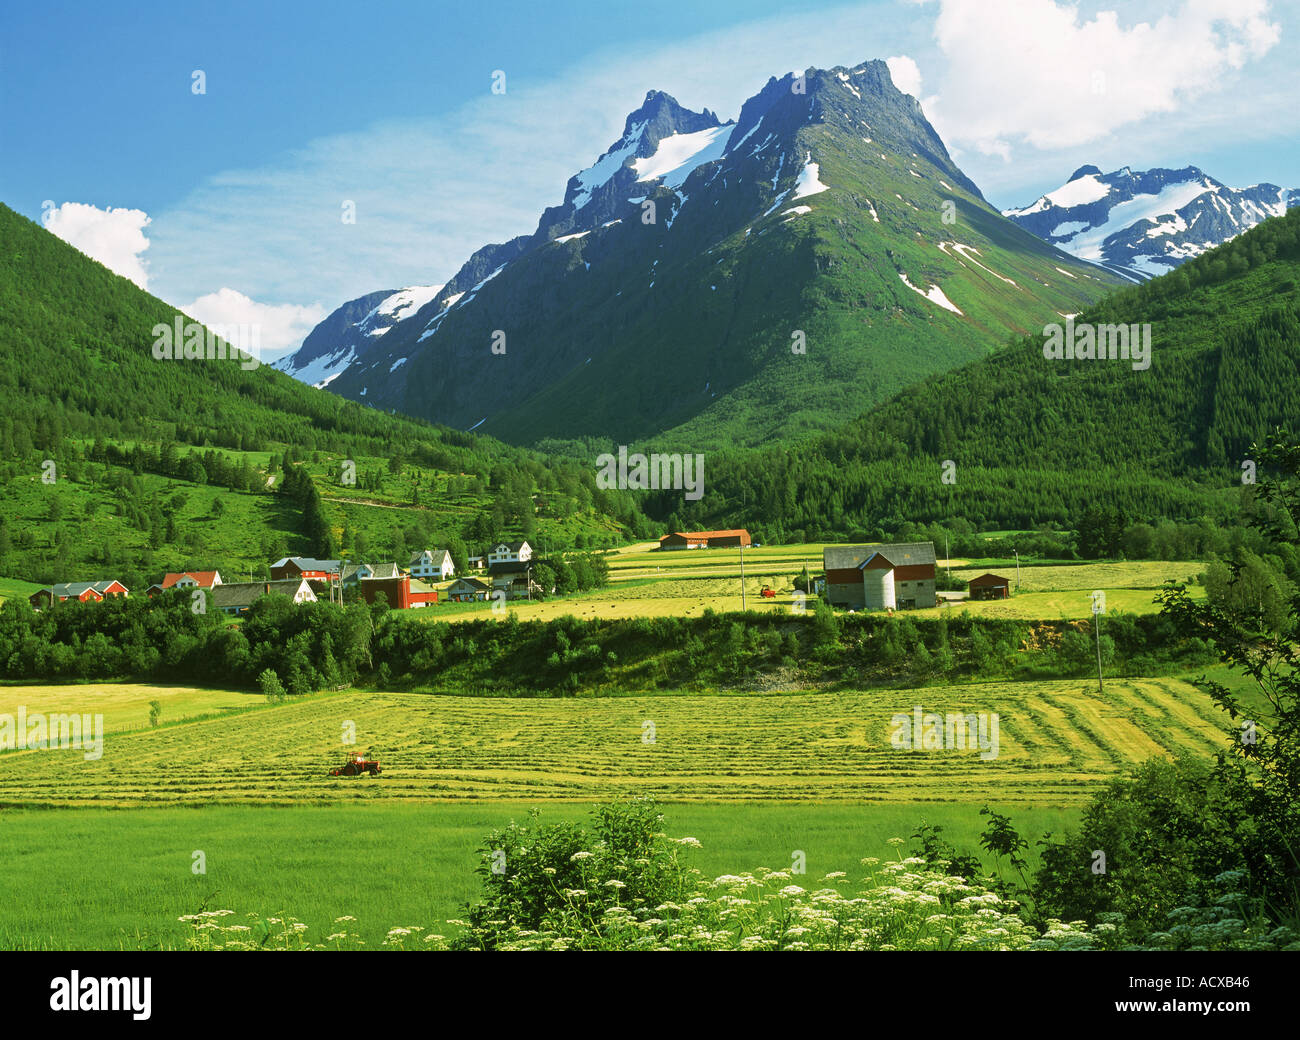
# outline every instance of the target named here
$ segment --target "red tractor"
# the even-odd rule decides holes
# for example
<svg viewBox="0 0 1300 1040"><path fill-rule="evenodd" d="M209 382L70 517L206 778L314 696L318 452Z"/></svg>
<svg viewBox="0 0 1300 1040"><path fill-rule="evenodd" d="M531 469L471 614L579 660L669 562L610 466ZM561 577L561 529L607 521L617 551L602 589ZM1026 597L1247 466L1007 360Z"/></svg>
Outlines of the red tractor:
<svg viewBox="0 0 1300 1040"><path fill-rule="evenodd" d="M377 760L369 760L361 752L350 752L343 766L331 769L330 773L331 777L346 776L355 776L366 772L371 776L377 776L381 771L381 766Z"/></svg>
<svg viewBox="0 0 1300 1040"><path fill-rule="evenodd" d="M768 586L764 586L761 590L760 594L762 598L770 599L774 599L776 595L775 591Z"/></svg>

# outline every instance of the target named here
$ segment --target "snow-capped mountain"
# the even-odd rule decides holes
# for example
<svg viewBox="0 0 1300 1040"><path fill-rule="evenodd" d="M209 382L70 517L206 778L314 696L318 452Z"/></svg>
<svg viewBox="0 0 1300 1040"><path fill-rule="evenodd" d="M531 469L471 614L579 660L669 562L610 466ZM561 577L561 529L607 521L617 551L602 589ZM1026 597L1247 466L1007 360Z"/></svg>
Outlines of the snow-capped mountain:
<svg viewBox="0 0 1300 1040"><path fill-rule="evenodd" d="M1026 208L1003 210L1004 215L1043 239L1080 258L1097 263L1135 281L1167 273L1181 263L1231 239L1269 217L1282 215L1290 205L1300 204L1300 190L1261 184L1245 188L1230 188L1195 167L1134 171L1129 167L1107 174L1090 165L1079 168L1063 186L1045 195Z"/></svg>
<svg viewBox="0 0 1300 1040"><path fill-rule="evenodd" d="M482 248L422 307L361 347L336 332L376 307L377 293L352 303L321 350L314 332L284 370L301 373L331 366L329 390L366 403L529 444L548 437L649 437L669 432L682 443L755 443L832 427L924 375L965 362L1058 314L1076 312L1115 283L1116 278L1040 241L998 214L953 161L916 100L896 89L882 60L772 79L726 123L710 111L692 112L661 91L651 91L626 120L622 134L590 166L568 179L561 204L545 209L534 233Z"/></svg>
<svg viewBox="0 0 1300 1040"><path fill-rule="evenodd" d="M343 304L314 328L297 351L274 362L274 367L318 388L324 388L353 364L364 358L374 344L401 320L414 314L442 289L441 284L377 291Z"/></svg>

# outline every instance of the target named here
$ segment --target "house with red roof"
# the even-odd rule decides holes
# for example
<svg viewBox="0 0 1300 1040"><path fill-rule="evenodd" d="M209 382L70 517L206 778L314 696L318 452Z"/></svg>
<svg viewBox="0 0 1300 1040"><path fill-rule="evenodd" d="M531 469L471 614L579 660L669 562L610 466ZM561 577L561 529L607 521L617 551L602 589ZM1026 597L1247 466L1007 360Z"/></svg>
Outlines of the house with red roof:
<svg viewBox="0 0 1300 1040"><path fill-rule="evenodd" d="M663 551L702 548L733 547L747 547L751 545L751 539L748 531L744 529L691 532L674 532L660 538L658 549Z"/></svg>
<svg viewBox="0 0 1300 1040"><path fill-rule="evenodd" d="M210 571L180 572L168 572L161 583L155 583L148 588L146 594L151 597L162 591L174 588L191 589L195 588L210 589L223 583L218 570Z"/></svg>

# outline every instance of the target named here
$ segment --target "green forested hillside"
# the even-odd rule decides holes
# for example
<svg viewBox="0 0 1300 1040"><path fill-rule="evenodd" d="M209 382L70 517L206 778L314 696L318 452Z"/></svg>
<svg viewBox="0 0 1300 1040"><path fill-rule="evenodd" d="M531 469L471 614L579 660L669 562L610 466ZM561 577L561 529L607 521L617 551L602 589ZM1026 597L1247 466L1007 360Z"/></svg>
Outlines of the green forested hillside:
<svg viewBox="0 0 1300 1040"><path fill-rule="evenodd" d="M772 541L804 535L813 540L963 517L974 523L1025 529L1052 522L1075 527L1091 510L1118 510L1131 519L1223 517L1237 510L1247 446L1275 426L1294 428L1300 421L1300 210L1293 210L1188 263L1174 273L1114 294L1078 316L1076 322L1151 324L1152 364L1143 372L1120 360L1050 360L1044 357L1042 334L1027 336L986 360L922 381L836 434L826 435L806 449L712 456L705 496L696 504L666 494L655 500L652 513L710 526L753 525Z"/></svg>
<svg viewBox="0 0 1300 1040"><path fill-rule="evenodd" d="M555 547L621 540L628 525L645 534L635 499L627 493L598 490L590 467L542 457L495 441L382 412L305 386L265 365L249 371L233 360L155 360L153 327L172 324L178 312L0 204L0 506L0 573L41 582L120 576L152 580L165 569L219 566L246 575L281 553L367 552L393 558L410 549L456 538L477 543L508 534L540 535ZM306 468L318 490L319 504L279 493L289 468ZM355 483L345 476L345 462L355 463Z"/></svg>

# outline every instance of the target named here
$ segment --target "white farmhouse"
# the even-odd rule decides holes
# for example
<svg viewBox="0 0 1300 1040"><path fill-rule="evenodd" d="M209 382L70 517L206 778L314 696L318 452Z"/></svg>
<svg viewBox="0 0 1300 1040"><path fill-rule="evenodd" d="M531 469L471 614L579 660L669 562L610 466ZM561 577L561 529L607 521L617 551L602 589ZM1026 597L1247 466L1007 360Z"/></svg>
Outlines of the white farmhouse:
<svg viewBox="0 0 1300 1040"><path fill-rule="evenodd" d="M409 568L411 577L419 579L440 581L452 578L455 572L451 556L447 549L427 549L411 556Z"/></svg>
<svg viewBox="0 0 1300 1040"><path fill-rule="evenodd" d="M525 541L515 543L498 543L489 550L488 557L489 567L504 563L522 563L531 560L533 553L532 547Z"/></svg>

